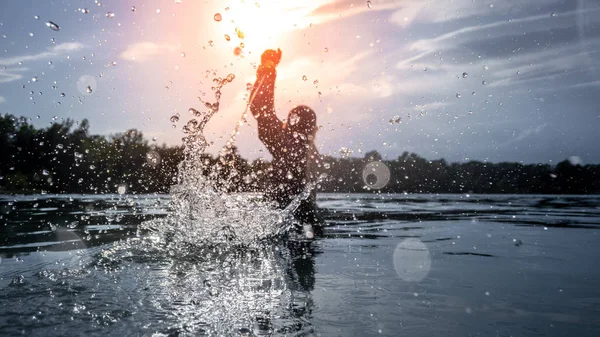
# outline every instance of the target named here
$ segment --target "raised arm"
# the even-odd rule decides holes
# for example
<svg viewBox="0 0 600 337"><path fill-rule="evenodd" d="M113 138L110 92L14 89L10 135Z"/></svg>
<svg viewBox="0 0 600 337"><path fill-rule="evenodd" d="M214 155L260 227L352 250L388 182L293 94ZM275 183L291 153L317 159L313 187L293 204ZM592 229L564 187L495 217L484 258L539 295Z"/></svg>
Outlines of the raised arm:
<svg viewBox="0 0 600 337"><path fill-rule="evenodd" d="M282 147L284 134L282 133L283 129L283 123L276 117L274 102L274 96L275 82L277 74L275 68L279 60L281 54L270 50L263 53L263 59L261 64L257 70L257 78L250 96L252 100L250 105L250 109L258 124L258 131L259 139L265 144L272 155L276 154L278 148ZM275 53L276 61L265 59L264 56L269 52Z"/></svg>

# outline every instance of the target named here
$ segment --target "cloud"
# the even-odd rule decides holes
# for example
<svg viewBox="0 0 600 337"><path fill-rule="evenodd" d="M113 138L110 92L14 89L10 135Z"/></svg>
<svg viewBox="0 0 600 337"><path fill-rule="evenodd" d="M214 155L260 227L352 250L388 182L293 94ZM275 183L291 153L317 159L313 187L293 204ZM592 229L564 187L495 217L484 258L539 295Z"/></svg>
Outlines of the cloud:
<svg viewBox="0 0 600 337"><path fill-rule="evenodd" d="M28 70L28 68L13 68L11 69L0 69L0 83L5 83L10 82L21 79L23 75L14 72L23 72Z"/></svg>
<svg viewBox="0 0 600 337"><path fill-rule="evenodd" d="M380 0L374 0L368 1L372 4L368 6L366 1L357 4L356 1L350 0L331 0L327 1L321 1L314 5L310 9L310 14L308 15L313 23L322 23L342 19L361 14L394 10L400 8L406 8L407 5L420 4L421 3L416 1Z"/></svg>
<svg viewBox="0 0 600 337"><path fill-rule="evenodd" d="M6 58L0 58L0 83L6 83L18 80L24 77L21 73L28 71L30 68L20 67L11 67L13 66L37 60L53 58L63 54L67 54L84 48L83 44L75 42L65 43L59 44L50 48L45 51L35 54L15 56Z"/></svg>
<svg viewBox="0 0 600 337"><path fill-rule="evenodd" d="M175 47L167 44L159 44L151 42L140 42L128 46L126 50L121 53L120 56L122 59L130 61L143 62L160 55L175 51L177 49Z"/></svg>
<svg viewBox="0 0 600 337"><path fill-rule="evenodd" d="M522 130L513 138L500 145L501 147L516 143L518 143L534 135L537 135L541 133L547 126L547 124L542 124L537 126L529 128ZM516 133L515 131L513 135Z"/></svg>
<svg viewBox="0 0 600 337"><path fill-rule="evenodd" d="M2 103L6 102L6 99L2 96L0 96L0 103Z"/></svg>
<svg viewBox="0 0 600 337"><path fill-rule="evenodd" d="M64 43L54 46L46 51L36 54L24 55L6 58L0 58L0 66L10 66L20 64L27 62L32 61L54 57L63 54L71 52L76 51L83 48L84 46L83 44L75 42L70 42L68 43Z"/></svg>
<svg viewBox="0 0 600 337"><path fill-rule="evenodd" d="M472 0L457 0L446 2L441 7L439 1L415 0L406 0L397 2L399 9L392 14L389 21L401 26L405 26L411 23L417 19L422 22L433 22L437 23L442 22L468 19L473 17L500 16L513 16L524 11L524 7L536 8L538 9L544 6L551 6L556 3L560 3L560 0L531 0L524 2L521 0L506 0L502 1L490 0L481 0L476 2Z"/></svg>

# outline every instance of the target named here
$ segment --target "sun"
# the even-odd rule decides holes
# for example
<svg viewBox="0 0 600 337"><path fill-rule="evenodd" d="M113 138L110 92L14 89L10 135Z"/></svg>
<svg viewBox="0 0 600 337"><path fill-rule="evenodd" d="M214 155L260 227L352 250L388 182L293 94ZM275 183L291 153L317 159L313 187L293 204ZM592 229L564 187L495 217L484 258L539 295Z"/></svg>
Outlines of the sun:
<svg viewBox="0 0 600 337"><path fill-rule="evenodd" d="M231 42L234 49L238 45L244 53L252 52L259 53L266 48L276 48L288 32L295 29L301 29L310 26L310 15L313 10L318 7L317 1L307 0L291 0L279 1L275 0L267 1L263 0L259 2L251 1L243 1L231 5L220 13L222 20L219 24L219 30L227 41Z"/></svg>

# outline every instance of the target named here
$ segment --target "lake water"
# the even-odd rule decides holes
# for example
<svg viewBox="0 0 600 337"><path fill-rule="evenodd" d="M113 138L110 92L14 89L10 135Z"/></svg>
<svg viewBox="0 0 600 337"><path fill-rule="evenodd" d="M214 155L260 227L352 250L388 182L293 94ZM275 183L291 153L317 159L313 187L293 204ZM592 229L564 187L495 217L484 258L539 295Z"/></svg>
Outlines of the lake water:
<svg viewBox="0 0 600 337"><path fill-rule="evenodd" d="M428 195L320 194L318 204L323 209L326 225L312 241L298 234L245 247L189 243L163 250L153 233L139 229L146 220L165 217L169 211L169 196L72 195L0 196L0 336L195 336L200 335L363 336L600 336L600 196Z"/></svg>

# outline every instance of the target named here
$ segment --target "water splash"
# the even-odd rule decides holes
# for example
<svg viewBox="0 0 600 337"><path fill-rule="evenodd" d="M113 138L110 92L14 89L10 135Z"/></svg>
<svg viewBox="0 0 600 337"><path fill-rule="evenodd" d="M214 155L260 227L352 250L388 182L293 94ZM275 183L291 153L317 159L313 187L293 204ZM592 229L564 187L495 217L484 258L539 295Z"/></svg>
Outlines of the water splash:
<svg viewBox="0 0 600 337"><path fill-rule="evenodd" d="M191 244L196 246L222 244L237 246L251 246L268 239L276 237L285 232L293 225L293 212L303 199L307 198L314 185L307 186L306 192L301 194L284 210L278 209L274 203L265 199L261 195L248 193L229 193L236 188L235 179L241 174L235 167L235 132L222 150L215 164L206 153L209 144L203 132L206 125L219 110L222 88L236 79L234 74L230 74L224 78L217 77L213 79L214 102L200 100L206 110L200 111L194 108L188 109L192 117L183 127L183 132L187 135L183 138L184 150L184 158L178 168L177 184L172 187L170 193L172 199L168 216L162 219L158 219L144 223L141 229L152 233L155 243L167 250L180 250Z"/></svg>

